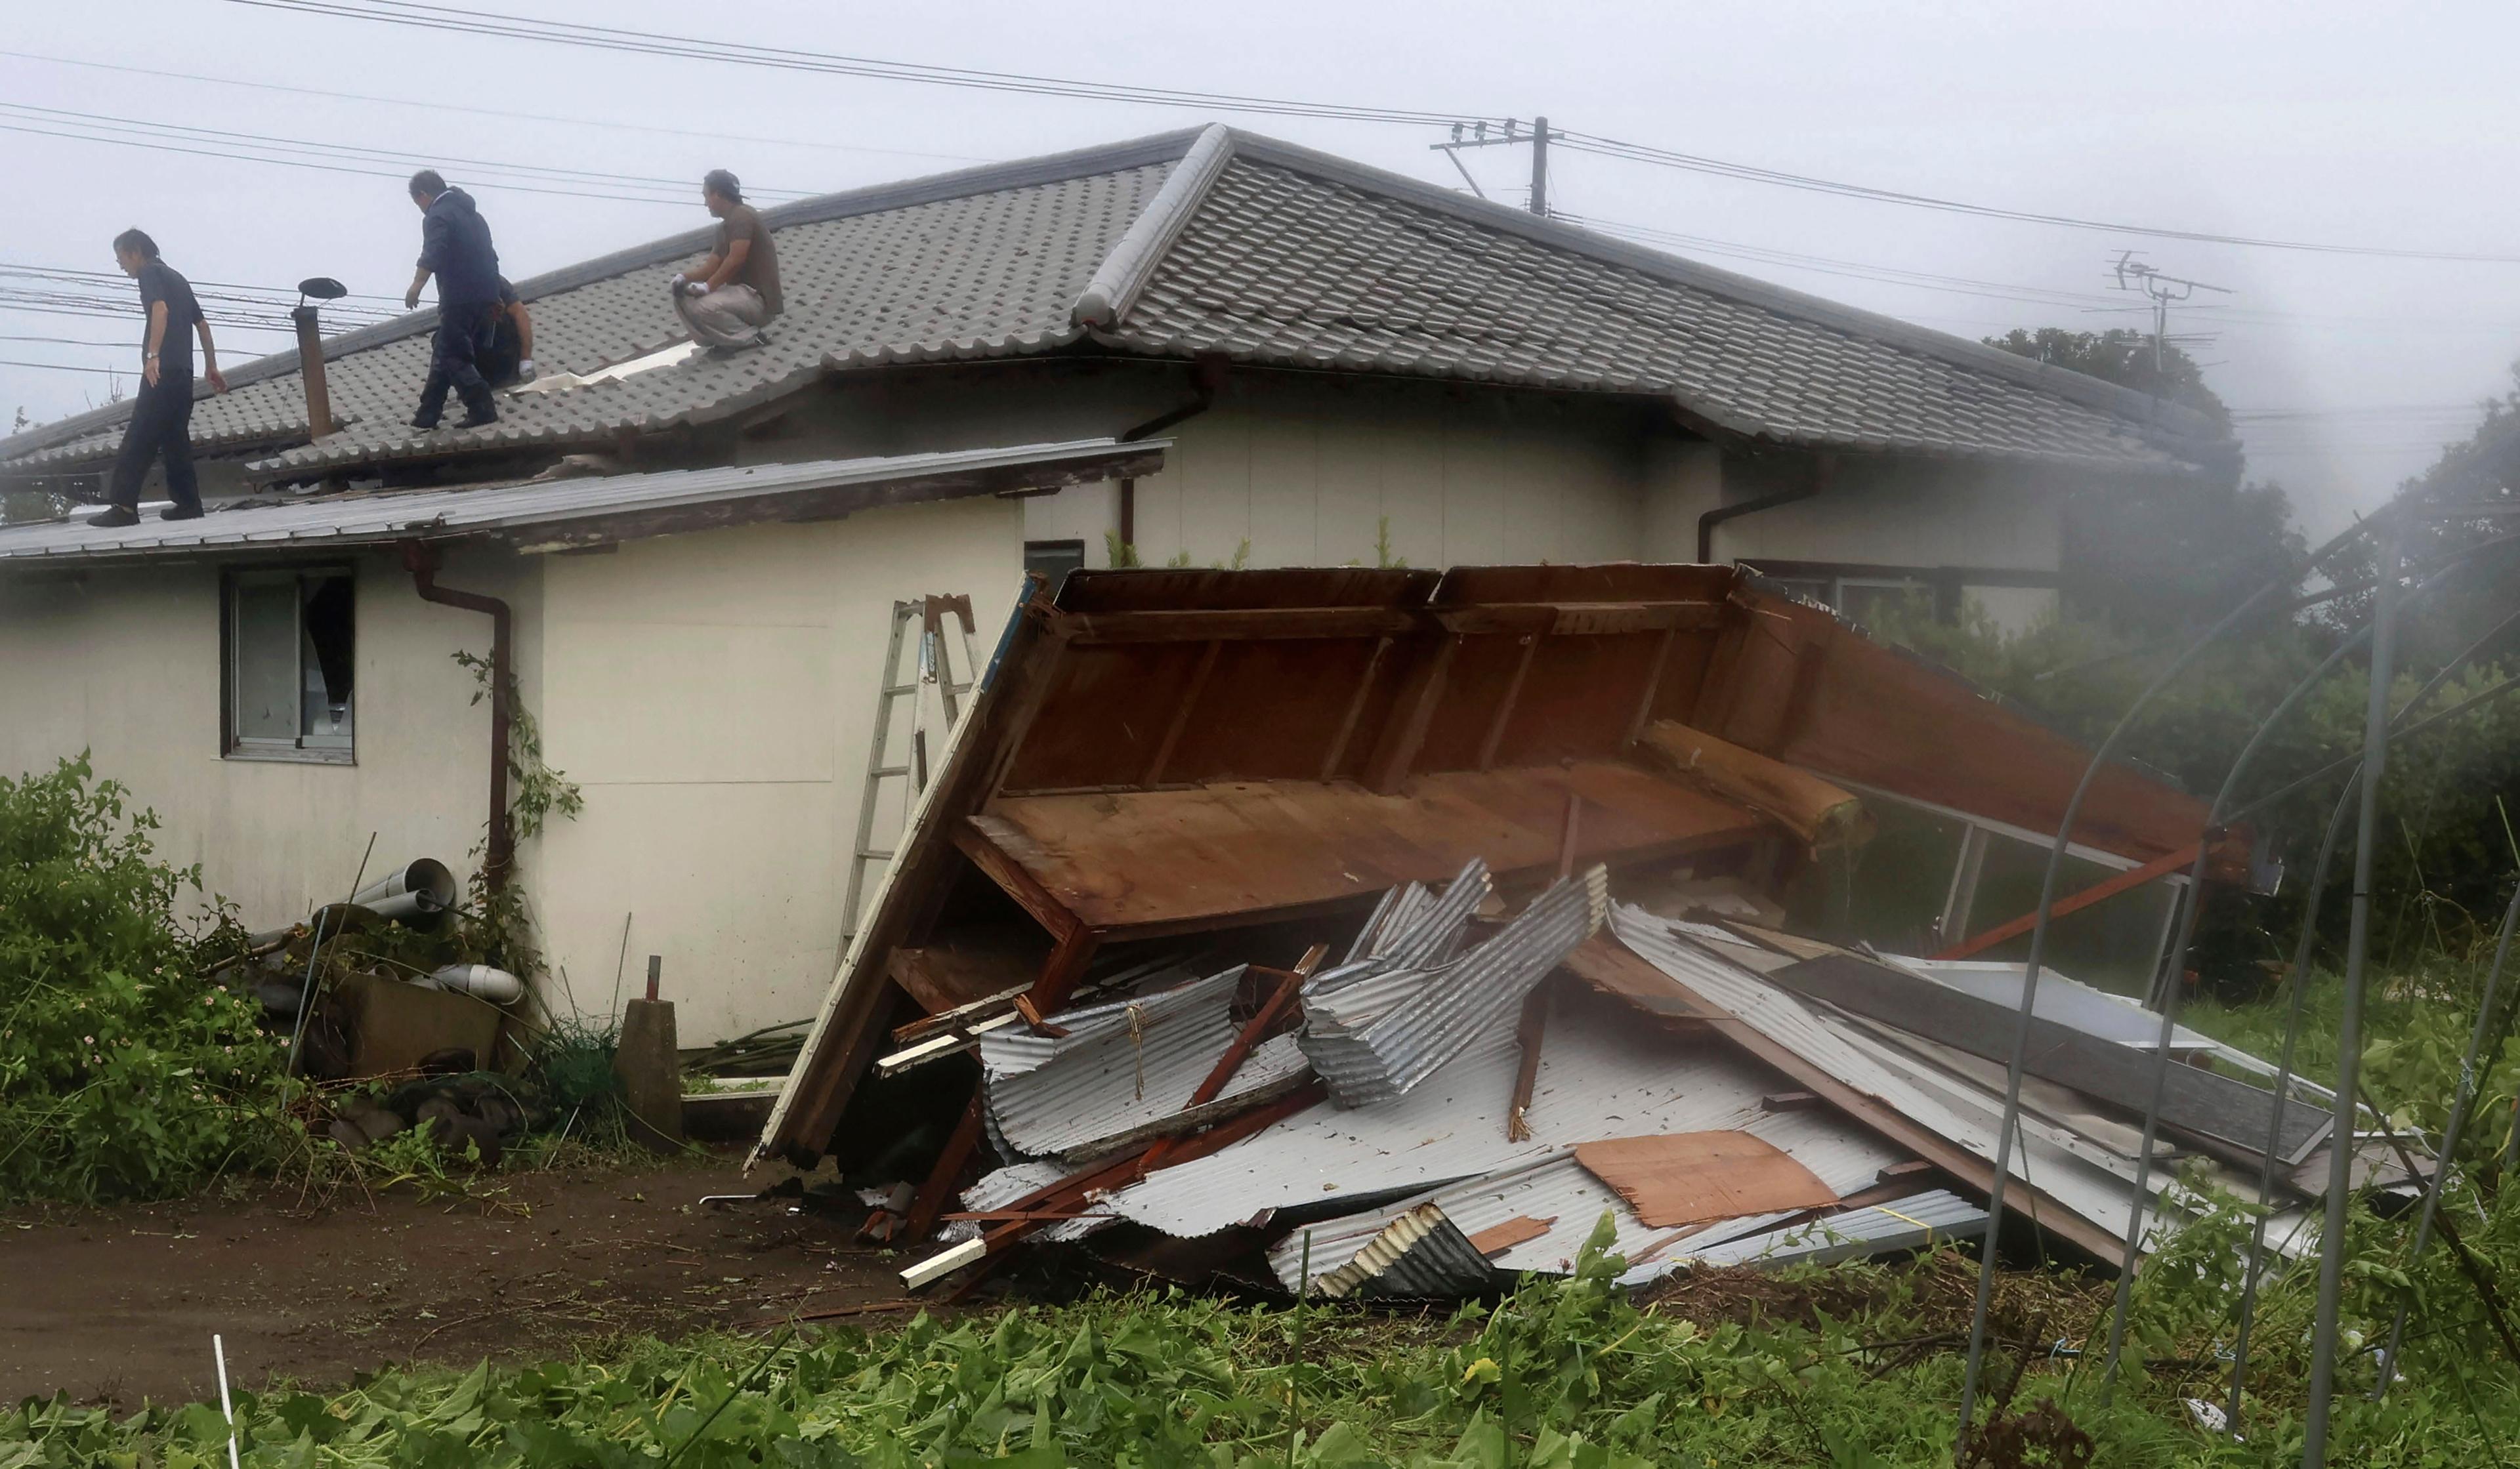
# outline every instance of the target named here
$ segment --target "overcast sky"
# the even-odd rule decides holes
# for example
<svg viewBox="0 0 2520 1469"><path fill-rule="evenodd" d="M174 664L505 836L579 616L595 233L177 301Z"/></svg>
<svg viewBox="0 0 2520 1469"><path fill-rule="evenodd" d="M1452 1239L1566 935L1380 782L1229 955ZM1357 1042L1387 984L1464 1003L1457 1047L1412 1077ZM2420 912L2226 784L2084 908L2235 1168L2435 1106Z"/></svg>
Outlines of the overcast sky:
<svg viewBox="0 0 2520 1469"><path fill-rule="evenodd" d="M787 0L709 6L641 0L512 0L505 13L904 61L1103 81L1490 115L1547 114L1555 126L1762 167L2015 209L2257 238L2520 256L2519 111L2509 80L2520 8L2481 3L2393 9L2337 0L2201 4L1632 4L1124 3L865 5ZM110 237L136 222L195 280L278 286L328 273L359 292L397 297L408 282L419 221L398 181L413 159L434 159L481 200L510 276L520 278L706 221L696 200L634 202L525 192L455 159L678 180L728 165L757 191L824 192L1222 119L1457 187L1431 129L995 93L463 36L207 0L113 0L109 5L10 5L0 49L0 267L111 269ZM2466 432L2520 352L2520 264L2435 262L2180 242L1863 201L1558 151L1550 201L1570 213L1698 238L1680 252L1971 337L2047 324L2089 331L2146 320L2107 299L2110 258L2130 246L2164 271L2230 289L2172 318L2243 422L2253 476L2280 480L2314 532L2334 527ZM132 363L137 319L49 314L0 302L0 359L99 368ZM166 124L375 150L374 175L167 152ZM0 365L0 428L16 407L42 421L101 401L110 379L93 373ZM1466 157L1489 194L1521 202L1527 155L1500 148ZM64 137L74 114L157 125L156 148ZM227 332L228 363L287 344L284 337ZM269 90L271 84L361 95L350 101ZM142 75L78 61L222 80Z"/></svg>

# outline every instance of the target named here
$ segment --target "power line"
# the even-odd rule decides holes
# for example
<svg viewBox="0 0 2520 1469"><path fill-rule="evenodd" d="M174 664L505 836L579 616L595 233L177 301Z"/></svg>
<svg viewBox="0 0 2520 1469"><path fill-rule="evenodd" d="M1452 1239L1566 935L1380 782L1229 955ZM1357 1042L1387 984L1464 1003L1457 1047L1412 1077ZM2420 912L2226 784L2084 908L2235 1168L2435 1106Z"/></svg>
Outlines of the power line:
<svg viewBox="0 0 2520 1469"><path fill-rule="evenodd" d="M1432 126L1490 120L1462 112L1322 103L1250 95L1093 82L1035 74L934 66L502 15L406 0L228 0L252 7L449 31L592 48L972 89L1277 115Z"/></svg>
<svg viewBox="0 0 2520 1469"><path fill-rule="evenodd" d="M940 67L494 14L411 0L226 0L254 8L620 52L988 90L1238 112L1432 126L1501 124L1508 119L1420 111L1072 80L1030 74ZM1552 145L1613 158L1862 200L2059 227L2263 248L2381 258L2500 264L2520 263L2520 255L2405 248L2245 236L2119 222L1981 203L1792 172L1591 134L1552 129Z"/></svg>
<svg viewBox="0 0 2520 1469"><path fill-rule="evenodd" d="M442 102L371 95L212 75L102 63L0 48L0 57L129 74L343 101L411 108L439 113L450 112L619 131L626 130L712 141L762 144L847 153L879 155L976 164L1000 160L978 156L813 140L694 130L639 123L495 109Z"/></svg>
<svg viewBox="0 0 2520 1469"><path fill-rule="evenodd" d="M409 153L5 103L0 103L0 116L15 115L20 122L0 121L0 129L166 152L189 153L333 171L404 178L412 167L446 165L516 177L479 179L482 184L541 194L689 206L694 184L686 180ZM755 190L765 197L799 198L793 190ZM365 165L392 164L392 172Z"/></svg>
<svg viewBox="0 0 2520 1469"><path fill-rule="evenodd" d="M2505 264L2520 263L2520 255L2415 249L2231 235L2206 231L2143 225L1992 205L1858 184L1741 163L1582 133L1564 133L1556 145L1574 151L1710 175L1869 201L2052 226L2202 243L2317 253L2415 260Z"/></svg>

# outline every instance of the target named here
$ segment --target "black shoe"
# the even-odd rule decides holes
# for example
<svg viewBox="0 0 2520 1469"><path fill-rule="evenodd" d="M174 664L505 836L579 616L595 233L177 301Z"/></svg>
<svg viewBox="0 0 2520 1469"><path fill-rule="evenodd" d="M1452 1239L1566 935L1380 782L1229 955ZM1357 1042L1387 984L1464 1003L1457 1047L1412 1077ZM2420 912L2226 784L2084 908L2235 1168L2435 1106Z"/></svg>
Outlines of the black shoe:
<svg viewBox="0 0 2520 1469"><path fill-rule="evenodd" d="M469 413L460 423L458 426L462 428L475 428L494 424L499 421L497 412L493 409L483 413Z"/></svg>
<svg viewBox="0 0 2520 1469"><path fill-rule="evenodd" d="M435 430L439 425L439 419L431 417L416 417L410 423L410 427L415 430L424 432Z"/></svg>
<svg viewBox="0 0 2520 1469"><path fill-rule="evenodd" d="M202 517L204 512L203 508L197 505L189 508L171 505L158 512L158 518L165 521L177 521Z"/></svg>
<svg viewBox="0 0 2520 1469"><path fill-rule="evenodd" d="M136 510L131 507L116 505L90 519L89 523L93 526L103 528L126 527L138 524L141 518Z"/></svg>

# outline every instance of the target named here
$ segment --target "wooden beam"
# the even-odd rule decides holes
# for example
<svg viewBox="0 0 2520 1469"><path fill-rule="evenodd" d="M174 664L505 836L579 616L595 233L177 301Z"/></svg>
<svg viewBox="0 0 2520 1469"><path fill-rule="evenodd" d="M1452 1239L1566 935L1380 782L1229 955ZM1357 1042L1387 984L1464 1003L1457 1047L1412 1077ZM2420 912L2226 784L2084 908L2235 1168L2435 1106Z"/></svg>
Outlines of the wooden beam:
<svg viewBox="0 0 2520 1469"><path fill-rule="evenodd" d="M1462 635L1508 635L1524 633L1568 636L1600 636L1714 627L1721 618L1720 604L1703 602L1560 602L1488 603L1434 611L1434 619L1449 631Z"/></svg>
<svg viewBox="0 0 2520 1469"><path fill-rule="evenodd" d="M1161 785L1164 771L1173 756L1218 661L1223 645L1221 641L1211 640L1204 645L1186 689L1179 697L1170 720L1155 751L1147 764L1140 784L1146 786Z"/></svg>
<svg viewBox="0 0 2520 1469"><path fill-rule="evenodd" d="M1642 685L1621 741L1622 750L1635 744L1649 722L1677 644L1679 631L1676 627L1664 631L1646 677Z"/></svg>
<svg viewBox="0 0 2520 1469"><path fill-rule="evenodd" d="M1507 1137L1509 1142L1528 1141L1531 1135L1526 1117L1535 1091L1552 985L1547 976L1524 997L1516 1032L1520 1057L1507 1120Z"/></svg>
<svg viewBox="0 0 2520 1469"><path fill-rule="evenodd" d="M1063 943L1084 925L1052 895L1022 864L1002 850L967 819L952 833L953 844L1058 941Z"/></svg>
<svg viewBox="0 0 2520 1469"><path fill-rule="evenodd" d="M1493 769L1507 728L1518 703L1519 696L1546 632L1535 632L1524 635L1520 653L1506 690L1498 701L1480 744L1476 768L1483 771Z"/></svg>
<svg viewBox="0 0 2520 1469"><path fill-rule="evenodd" d="M1031 990L1017 1001L1019 1008L1029 1004L1041 1017L1054 1013L1063 1005L1080 981L1100 942L1100 935L1080 925L1058 941Z"/></svg>
<svg viewBox="0 0 2520 1469"><path fill-rule="evenodd" d="M1458 636L1445 639L1412 670L1400 695L1393 719L1369 763L1365 784L1376 794L1392 794L1406 780L1422 746L1449 679L1450 666L1462 641Z"/></svg>
<svg viewBox="0 0 2520 1469"><path fill-rule="evenodd" d="M1392 637L1418 630L1421 626L1416 613L1377 607L1283 607L1239 609L1203 608L1082 613L1054 613L1052 627L1080 645L1226 641L1322 640Z"/></svg>
<svg viewBox="0 0 2520 1469"><path fill-rule="evenodd" d="M946 1201L954 1192L963 1170L975 1151L984 1131L984 1091L976 1081L972 1095L956 1128L913 1200L901 1238L914 1242L924 1239L934 1227Z"/></svg>
<svg viewBox="0 0 2520 1469"><path fill-rule="evenodd" d="M1378 674L1393 643L1389 635L1378 639L1348 704L1339 727L1321 767L1320 779L1327 781L1334 778L1345 757Z"/></svg>
<svg viewBox="0 0 2520 1469"><path fill-rule="evenodd" d="M2198 847L2193 844L2062 897L2049 907L2051 919L2073 913L2192 865L2198 856ZM2035 911L1981 932L1931 956L1937 959L1954 960L1967 958L2035 929L2038 914Z"/></svg>

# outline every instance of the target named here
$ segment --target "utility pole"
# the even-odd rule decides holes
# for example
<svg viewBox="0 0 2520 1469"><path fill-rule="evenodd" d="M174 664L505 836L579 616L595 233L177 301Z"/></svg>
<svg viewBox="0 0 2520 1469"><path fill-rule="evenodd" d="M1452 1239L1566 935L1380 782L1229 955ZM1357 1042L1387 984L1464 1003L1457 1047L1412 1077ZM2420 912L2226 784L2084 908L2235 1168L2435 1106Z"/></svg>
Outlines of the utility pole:
<svg viewBox="0 0 2520 1469"><path fill-rule="evenodd" d="M2166 332L2169 306L2184 301L2199 289L2228 294L2230 289L2192 280L2170 277L2136 257L2136 250L2123 251L2113 265L2119 290L2141 290L2152 301L2153 317L2152 342L2156 381L2164 371Z"/></svg>
<svg viewBox="0 0 2520 1469"><path fill-rule="evenodd" d="M1532 150L1529 212L1548 218L1547 173L1549 144L1554 136L1545 116L1538 116L1526 130L1517 119L1505 119L1502 131L1492 134L1484 120L1468 125L1454 123L1450 140L1429 146L1432 150L1446 153L1474 195L1483 200L1488 198L1461 159L1460 150L1529 144Z"/></svg>

